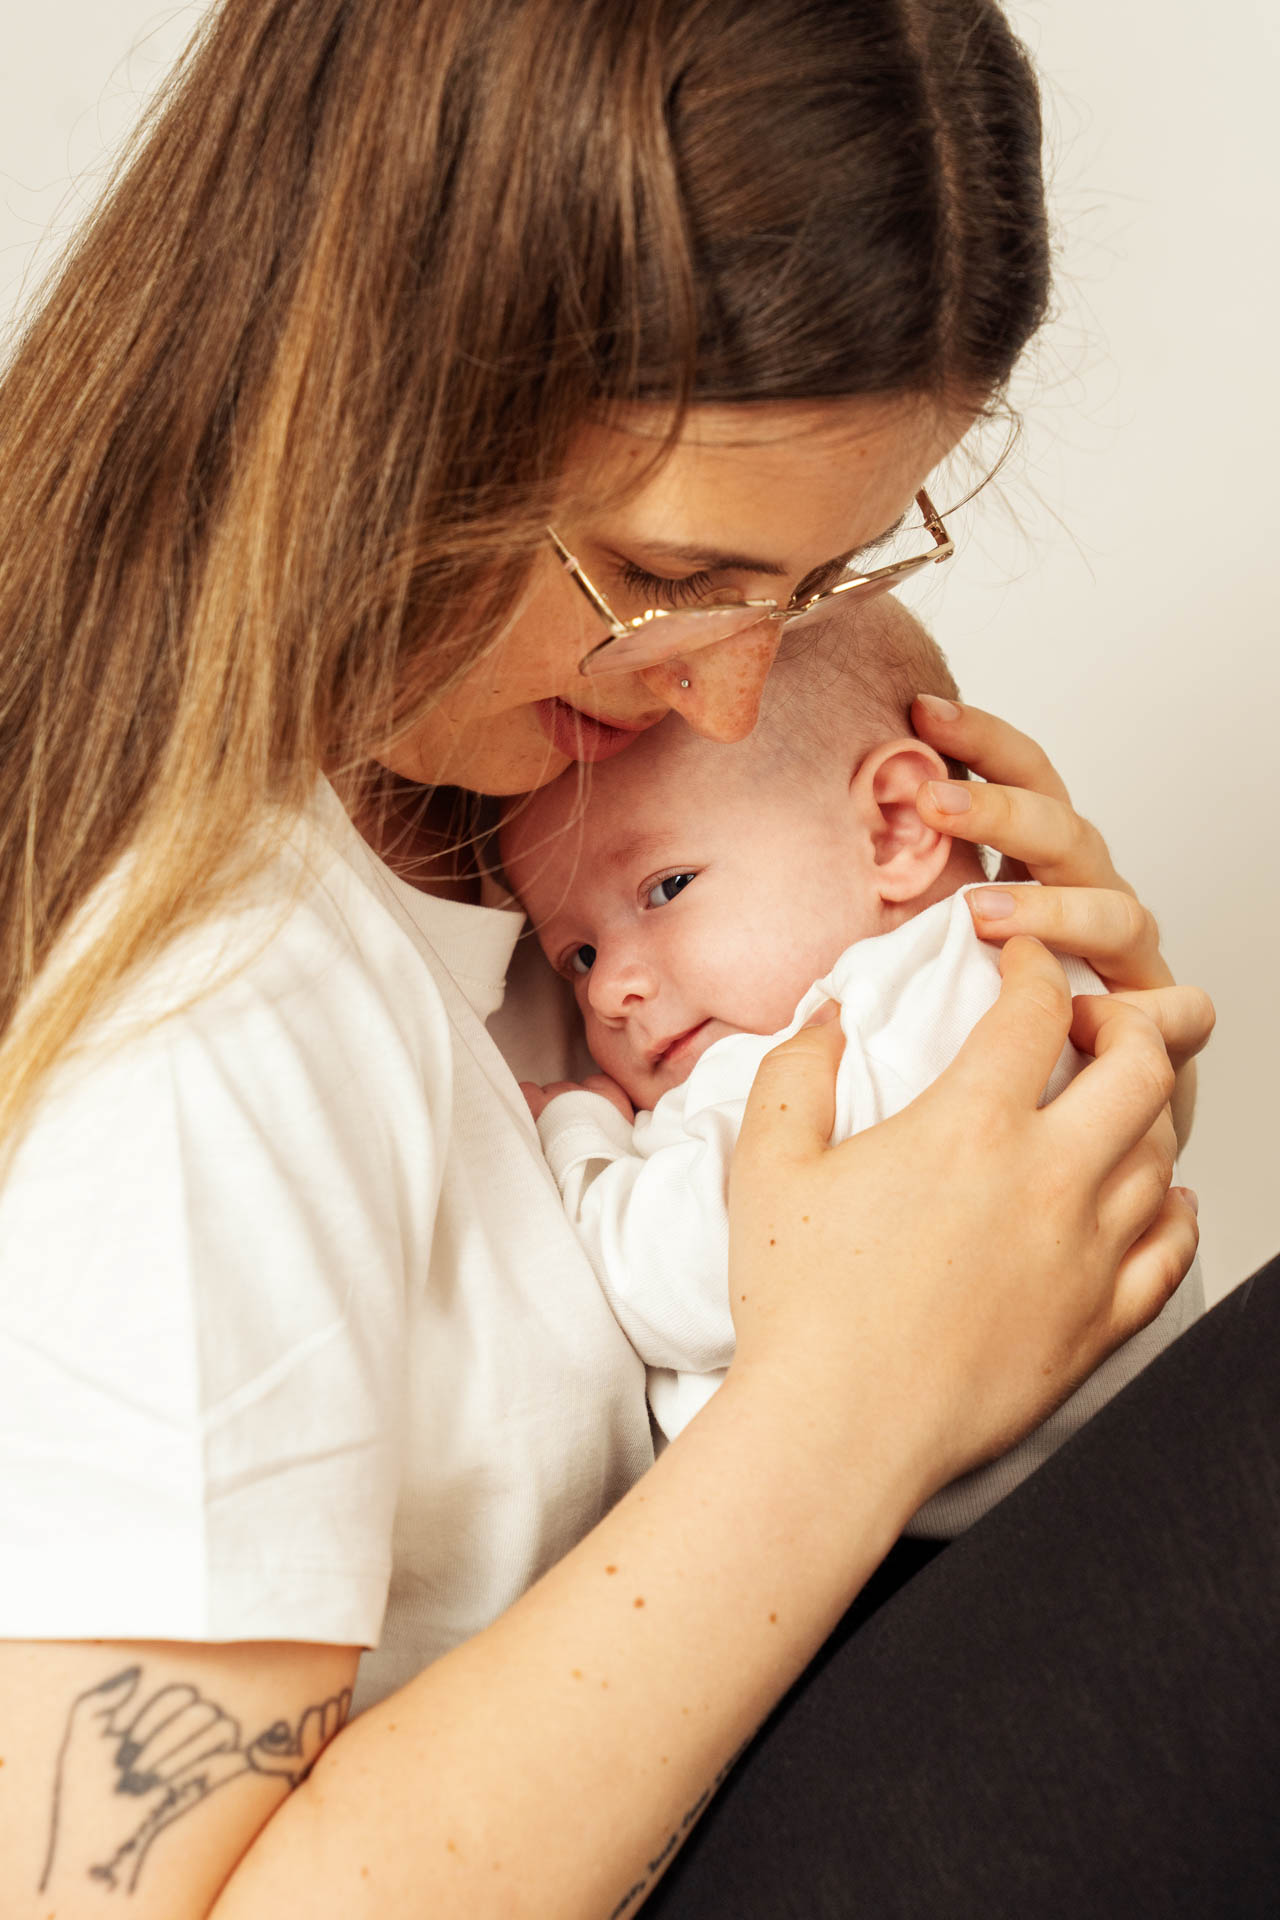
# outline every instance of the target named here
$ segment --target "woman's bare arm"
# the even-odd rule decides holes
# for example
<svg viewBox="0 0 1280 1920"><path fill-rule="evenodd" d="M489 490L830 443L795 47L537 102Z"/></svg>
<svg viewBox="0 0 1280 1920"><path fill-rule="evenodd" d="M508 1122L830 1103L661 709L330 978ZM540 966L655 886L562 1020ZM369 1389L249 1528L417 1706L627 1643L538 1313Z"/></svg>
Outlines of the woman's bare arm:
<svg viewBox="0 0 1280 1920"><path fill-rule="evenodd" d="M0 1807L7 1914L64 1920L116 1910L125 1899L129 1915L206 1915L238 1854L297 1784L346 1719L358 1656L356 1648L267 1644L0 1643L0 1697L4 1701Z"/></svg>
<svg viewBox="0 0 1280 1920"><path fill-rule="evenodd" d="M354 1657L348 1648L7 1648L0 1674L8 1699L0 1804L12 1920L95 1920L127 1899L132 1920L265 1920L287 1911L329 1917L591 1920L638 1909L738 1749L813 1653L916 1506L954 1473L1008 1444L1163 1303L1194 1252L1195 1220L1183 1197L1165 1193L1174 1142L1164 1107L1172 1076L1157 1029L1134 1007L1093 1002L1098 1057L1049 1109L1034 1105L1072 1015L1061 970L1035 942L1016 942L1005 951L1006 990L946 1075L896 1119L829 1150L838 1027L808 1027L764 1062L734 1165L733 1296L740 1350L721 1392L595 1530L499 1620L333 1737L308 1775L318 1738L336 1728ZM124 1723L141 1694L155 1722L177 1703L214 1788L194 1793L195 1774L147 1723L148 1748ZM97 1870L142 1855L126 1897ZM137 1813L173 1814L133 1849ZM161 1778L190 1792L190 1805L166 1804ZM920 1206L920 1168L935 1169L928 1209Z"/></svg>

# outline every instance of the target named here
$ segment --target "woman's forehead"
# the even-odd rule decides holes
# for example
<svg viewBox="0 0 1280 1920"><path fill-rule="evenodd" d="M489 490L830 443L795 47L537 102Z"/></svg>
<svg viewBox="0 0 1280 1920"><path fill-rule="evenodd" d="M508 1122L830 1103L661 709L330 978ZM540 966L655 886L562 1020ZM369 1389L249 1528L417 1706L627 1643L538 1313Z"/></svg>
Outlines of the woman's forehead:
<svg viewBox="0 0 1280 1920"><path fill-rule="evenodd" d="M575 455L603 506L585 530L603 546L621 546L626 556L688 568L703 566L786 578L875 541L900 520L929 474L963 435L972 417L964 410L940 411L934 402L894 397L772 407L694 407L675 446L657 465L653 462L661 415L644 408L623 424L589 429Z"/></svg>

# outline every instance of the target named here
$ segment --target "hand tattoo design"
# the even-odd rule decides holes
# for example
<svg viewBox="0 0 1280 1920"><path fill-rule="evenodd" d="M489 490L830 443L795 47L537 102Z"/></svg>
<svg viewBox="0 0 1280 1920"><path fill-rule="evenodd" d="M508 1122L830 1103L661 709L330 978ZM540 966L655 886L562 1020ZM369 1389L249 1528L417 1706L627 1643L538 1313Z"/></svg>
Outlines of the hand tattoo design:
<svg viewBox="0 0 1280 1920"><path fill-rule="evenodd" d="M350 1691L304 1710L295 1727L278 1720L246 1744L238 1721L186 1683L172 1683L142 1698L142 1668L132 1665L78 1696L72 1704L58 1758L48 1853L38 1890L47 1891L57 1863L60 1834L101 1829L103 1804L107 1799L113 1834L109 1856L87 1866L88 1876L114 1891L133 1893L148 1851L160 1832L229 1783L250 1774L275 1777L291 1789L303 1780L322 1750L347 1719Z"/></svg>

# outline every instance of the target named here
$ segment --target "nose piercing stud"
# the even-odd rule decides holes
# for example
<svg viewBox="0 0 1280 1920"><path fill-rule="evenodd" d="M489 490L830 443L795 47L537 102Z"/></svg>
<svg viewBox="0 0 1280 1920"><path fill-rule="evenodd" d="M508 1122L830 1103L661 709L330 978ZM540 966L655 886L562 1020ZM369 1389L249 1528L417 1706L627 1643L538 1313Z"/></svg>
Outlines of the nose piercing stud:
<svg viewBox="0 0 1280 1920"><path fill-rule="evenodd" d="M681 689L688 690L691 684L688 679L681 679L679 683Z"/></svg>

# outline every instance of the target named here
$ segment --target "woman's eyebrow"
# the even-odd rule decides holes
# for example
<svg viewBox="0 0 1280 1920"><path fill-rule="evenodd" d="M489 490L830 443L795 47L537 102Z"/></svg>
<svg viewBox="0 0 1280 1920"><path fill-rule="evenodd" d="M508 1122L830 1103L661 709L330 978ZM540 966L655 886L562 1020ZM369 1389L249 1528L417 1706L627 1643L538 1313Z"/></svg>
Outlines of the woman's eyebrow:
<svg viewBox="0 0 1280 1920"><path fill-rule="evenodd" d="M689 565L707 571L742 571L769 577L786 577L791 570L780 562L711 547L641 540L645 554L655 559ZM847 564L860 554L875 548L894 535L909 517L905 513L883 531L808 572L820 572L838 564Z"/></svg>

